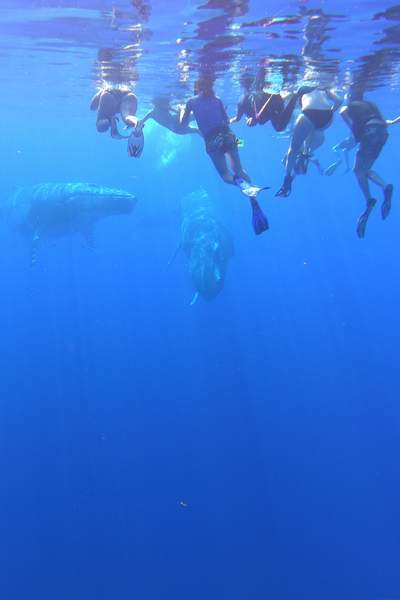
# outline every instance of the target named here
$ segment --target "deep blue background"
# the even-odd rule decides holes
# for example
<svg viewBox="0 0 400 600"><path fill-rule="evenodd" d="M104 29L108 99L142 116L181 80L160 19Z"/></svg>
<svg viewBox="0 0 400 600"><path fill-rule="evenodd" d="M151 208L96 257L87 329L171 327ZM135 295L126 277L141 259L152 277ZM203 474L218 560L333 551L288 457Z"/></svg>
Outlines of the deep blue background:
<svg viewBox="0 0 400 600"><path fill-rule="evenodd" d="M97 134L87 105L93 89L90 81L82 81L81 97L54 100L44 77L30 91L28 121L14 83L3 98L8 117L0 139L3 202L16 186L49 181L88 181L132 190L140 198L134 215L105 221L98 226L93 250L79 236L41 243L36 266L31 267L29 245L3 220L0 227L0 324L0 596L6 600L107 600L111 598L243 600L268 597L317 599L400 598L399 374L398 177L399 130L394 129L377 167L396 187L393 211L387 222L381 223L378 209L371 219L365 240L357 240L354 225L364 205L352 174L322 178L315 172L295 181L293 196L282 201L269 192L262 198L272 229L259 239L252 234L249 208L240 193L218 181L198 139L173 140L177 156L167 167L160 164L160 156L171 141L159 127L147 128L145 152L141 160L128 159L124 145ZM180 198L203 185L235 239L236 250L223 293L213 302L189 306L193 291L183 254L168 268L167 263L180 239ZM268 126L249 131L240 125L235 131L246 139L242 160L256 182L279 188L287 139L276 137ZM337 118L320 157L325 166L334 158L328 149L347 132ZM382 91L372 95L393 118L393 98Z"/></svg>

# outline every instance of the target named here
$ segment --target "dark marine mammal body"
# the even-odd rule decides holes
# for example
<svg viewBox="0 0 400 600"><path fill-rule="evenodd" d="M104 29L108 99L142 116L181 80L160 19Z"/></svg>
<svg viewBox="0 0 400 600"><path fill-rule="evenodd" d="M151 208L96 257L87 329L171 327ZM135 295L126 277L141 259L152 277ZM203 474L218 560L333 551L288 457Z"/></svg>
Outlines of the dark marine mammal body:
<svg viewBox="0 0 400 600"><path fill-rule="evenodd" d="M230 234L216 217L213 206L204 190L199 190L183 198L182 209L183 217L181 231L182 231L181 246L189 260L189 268L193 285L195 289L195 293L192 304L196 301L199 295L206 300L212 300L220 293L224 285L229 260L234 253L232 240Z"/></svg>
<svg viewBox="0 0 400 600"><path fill-rule="evenodd" d="M79 182L77 183L44 183L29 187L21 188L15 192L10 201L11 220L20 232L30 236L34 239L51 238L59 237L73 233L80 233L85 236L90 236L97 221L115 215L129 214L133 210L136 203L136 197L127 191Z"/></svg>

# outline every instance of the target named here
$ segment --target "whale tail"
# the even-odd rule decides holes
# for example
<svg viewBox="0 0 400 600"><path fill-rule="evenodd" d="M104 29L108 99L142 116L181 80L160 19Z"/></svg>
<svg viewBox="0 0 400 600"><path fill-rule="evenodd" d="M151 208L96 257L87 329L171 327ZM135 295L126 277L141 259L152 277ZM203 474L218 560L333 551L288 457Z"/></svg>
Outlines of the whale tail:
<svg viewBox="0 0 400 600"><path fill-rule="evenodd" d="M194 306L196 303L199 297L199 292L195 292L195 293L190 303L190 306Z"/></svg>
<svg viewBox="0 0 400 600"><path fill-rule="evenodd" d="M174 252L168 261L167 266L170 267L175 261L182 247L182 245L180 242L175 249Z"/></svg>

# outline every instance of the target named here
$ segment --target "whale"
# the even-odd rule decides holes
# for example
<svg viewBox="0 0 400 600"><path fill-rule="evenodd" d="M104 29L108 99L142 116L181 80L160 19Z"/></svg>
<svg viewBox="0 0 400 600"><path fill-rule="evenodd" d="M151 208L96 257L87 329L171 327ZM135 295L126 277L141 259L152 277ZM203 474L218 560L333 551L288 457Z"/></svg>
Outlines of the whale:
<svg viewBox="0 0 400 600"><path fill-rule="evenodd" d="M11 197L7 204L7 212L13 226L21 233L28 236L33 240L57 238L75 233L81 233L85 238L90 239L95 225L98 221L113 216L130 214L134 209L137 199L133 194L123 190L88 183L78 182L76 183L43 183L28 187L19 188Z"/></svg>
<svg viewBox="0 0 400 600"><path fill-rule="evenodd" d="M189 269L194 290L194 294L191 304L192 306L200 296L207 301L215 299L223 289L226 277L229 262L234 253L234 248L232 238L229 232L216 216L214 207L206 191L201 188L184 197L181 203L182 212L181 235L181 246L188 259Z"/></svg>

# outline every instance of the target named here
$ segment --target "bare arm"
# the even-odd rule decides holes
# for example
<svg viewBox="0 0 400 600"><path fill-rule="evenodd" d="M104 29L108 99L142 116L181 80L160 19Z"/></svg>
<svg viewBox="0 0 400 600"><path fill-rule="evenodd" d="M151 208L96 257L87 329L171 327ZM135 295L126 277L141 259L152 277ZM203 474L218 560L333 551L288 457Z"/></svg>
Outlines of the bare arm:
<svg viewBox="0 0 400 600"><path fill-rule="evenodd" d="M139 120L138 125L139 123L143 125L148 120L153 117L153 110L150 110L143 118Z"/></svg>
<svg viewBox="0 0 400 600"><path fill-rule="evenodd" d="M135 127L137 122L137 118L135 116L137 109L137 104L138 104L136 96L132 93L128 93L122 100L120 110L122 118L125 123L130 126Z"/></svg>
<svg viewBox="0 0 400 600"><path fill-rule="evenodd" d="M240 121L244 113L242 105L242 103L238 103L236 115L229 120L231 124L236 123Z"/></svg>
<svg viewBox="0 0 400 600"><path fill-rule="evenodd" d="M341 106L342 102L342 101L335 93L330 90L326 90L326 93L329 99L334 103L333 110L334 112Z"/></svg>
<svg viewBox="0 0 400 600"><path fill-rule="evenodd" d="M179 121L182 126L186 127L189 125L191 113L192 112L189 101L183 108L181 108L180 116Z"/></svg>
<svg viewBox="0 0 400 600"><path fill-rule="evenodd" d="M115 116L111 118L111 124L110 129L111 137L114 139L126 139L130 137L125 135L125 136L120 134L119 132L117 122L118 120Z"/></svg>
<svg viewBox="0 0 400 600"><path fill-rule="evenodd" d="M352 121L349 115L348 109L347 105L340 110L340 114L347 125L352 131Z"/></svg>
<svg viewBox="0 0 400 600"><path fill-rule="evenodd" d="M136 117L132 117L131 122L132 120L132 125L135 129L136 133L139 134L142 130L146 121L151 118L153 117L154 110L150 110L142 119L136 119ZM131 123L127 123L130 125Z"/></svg>

